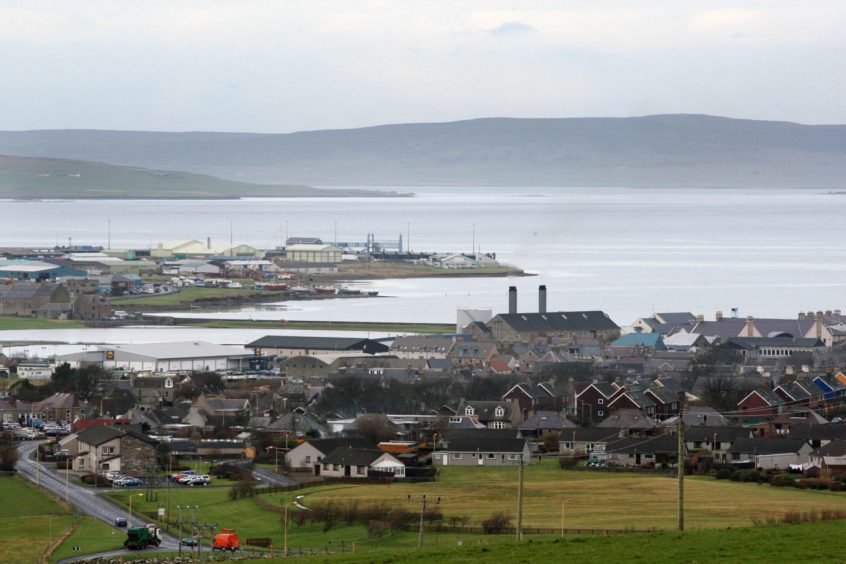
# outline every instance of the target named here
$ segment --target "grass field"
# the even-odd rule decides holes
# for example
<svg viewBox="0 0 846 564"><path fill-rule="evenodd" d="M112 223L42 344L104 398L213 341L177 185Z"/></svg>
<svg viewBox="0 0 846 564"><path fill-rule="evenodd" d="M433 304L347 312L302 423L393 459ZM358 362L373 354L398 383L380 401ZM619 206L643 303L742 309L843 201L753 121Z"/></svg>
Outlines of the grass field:
<svg viewBox="0 0 846 564"><path fill-rule="evenodd" d="M85 554L89 553L100 552L121 548L126 536L125 531L116 529L99 520L89 517L83 517L72 534L61 544L51 556L50 560L54 562L59 560L77 555L81 552ZM74 546L80 547L80 551L73 551Z"/></svg>
<svg viewBox="0 0 846 564"><path fill-rule="evenodd" d="M83 327L84 325L78 322L62 320L52 320L33 318L9 316L0 316L0 330L17 330L40 329L70 329Z"/></svg>
<svg viewBox="0 0 846 564"><path fill-rule="evenodd" d="M524 525L528 527L560 527L563 502L565 526L573 528L674 528L676 518L676 482L674 478L650 475L559 470L555 460L546 460L542 463L528 467L525 473L524 506ZM441 510L445 516L468 515L475 526L498 510L516 515L517 468L471 468L450 467L442 469L437 483L374 485L336 485L305 490L304 503L342 499L367 503L375 500L388 501L413 506L404 502L408 494L442 497ZM846 493L801 490L690 477L685 482L687 528L743 527L752 525L752 517L781 516L788 510L804 511L830 509L846 510Z"/></svg>
<svg viewBox="0 0 846 564"><path fill-rule="evenodd" d="M27 563L36 562L47 550L52 541L72 525L73 517L68 510L48 496L22 479L15 477L0 477L0 563Z"/></svg>

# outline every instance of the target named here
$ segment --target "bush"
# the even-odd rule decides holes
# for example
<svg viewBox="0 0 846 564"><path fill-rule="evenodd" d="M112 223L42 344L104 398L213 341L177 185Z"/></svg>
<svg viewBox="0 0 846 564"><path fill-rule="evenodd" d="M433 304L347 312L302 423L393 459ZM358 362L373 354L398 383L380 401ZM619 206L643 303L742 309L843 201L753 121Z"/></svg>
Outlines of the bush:
<svg viewBox="0 0 846 564"><path fill-rule="evenodd" d="M487 519L482 522L483 531L487 534L495 534L503 532L507 528L511 526L512 519L511 516L503 512L496 512Z"/></svg>
<svg viewBox="0 0 846 564"><path fill-rule="evenodd" d="M770 485L776 487L790 487L794 486L794 479L786 475L782 475L776 474L771 476L769 480Z"/></svg>
<svg viewBox="0 0 846 564"><path fill-rule="evenodd" d="M568 455L561 455L558 459L560 468L565 469L570 469L576 467L578 460L574 456Z"/></svg>
<svg viewBox="0 0 846 564"><path fill-rule="evenodd" d="M734 476L735 472L732 468L722 467L717 470L714 477L718 480L735 480Z"/></svg>
<svg viewBox="0 0 846 564"><path fill-rule="evenodd" d="M256 493L255 485L253 479L247 480L240 480L234 485L230 489L228 493L230 500L235 501L233 500L249 497L254 497Z"/></svg>
<svg viewBox="0 0 846 564"><path fill-rule="evenodd" d="M10 441L0 443L0 471L14 471L16 463L18 460L18 452L14 443Z"/></svg>

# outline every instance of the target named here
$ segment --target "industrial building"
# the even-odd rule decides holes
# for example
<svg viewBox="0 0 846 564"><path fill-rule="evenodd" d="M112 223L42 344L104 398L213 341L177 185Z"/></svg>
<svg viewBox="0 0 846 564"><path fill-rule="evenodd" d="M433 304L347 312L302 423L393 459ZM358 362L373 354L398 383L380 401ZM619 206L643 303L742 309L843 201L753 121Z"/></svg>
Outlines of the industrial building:
<svg viewBox="0 0 846 564"><path fill-rule="evenodd" d="M184 371L209 371L240 370L248 368L253 355L242 348L202 342L184 342L180 343L159 343L98 346L93 350L58 356L56 360L57 364L66 362L73 366L84 364L97 364L106 369L120 369L136 372L158 373Z"/></svg>

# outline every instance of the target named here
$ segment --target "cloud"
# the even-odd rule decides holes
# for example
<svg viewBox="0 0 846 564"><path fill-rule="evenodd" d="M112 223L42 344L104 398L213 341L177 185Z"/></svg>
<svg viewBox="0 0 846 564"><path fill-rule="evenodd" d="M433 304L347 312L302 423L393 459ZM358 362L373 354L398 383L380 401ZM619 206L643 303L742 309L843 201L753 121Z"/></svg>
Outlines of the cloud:
<svg viewBox="0 0 846 564"><path fill-rule="evenodd" d="M508 21L502 23L495 28L489 30L490 35L503 36L519 35L538 32L537 30L531 26L518 21Z"/></svg>

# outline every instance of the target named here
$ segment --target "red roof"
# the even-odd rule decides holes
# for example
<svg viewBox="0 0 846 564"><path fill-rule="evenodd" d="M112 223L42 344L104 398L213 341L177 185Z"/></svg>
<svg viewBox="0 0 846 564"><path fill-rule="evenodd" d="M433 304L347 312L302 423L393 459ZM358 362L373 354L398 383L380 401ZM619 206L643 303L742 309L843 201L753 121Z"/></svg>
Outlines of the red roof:
<svg viewBox="0 0 846 564"><path fill-rule="evenodd" d="M73 431L78 432L92 426L105 425L127 425L131 423L131 421L127 419L119 419L97 418L95 419L87 419L79 420L73 423Z"/></svg>
<svg viewBox="0 0 846 564"><path fill-rule="evenodd" d="M497 373L510 373L511 369L508 364L508 363L501 359L494 359L488 364L491 370Z"/></svg>

